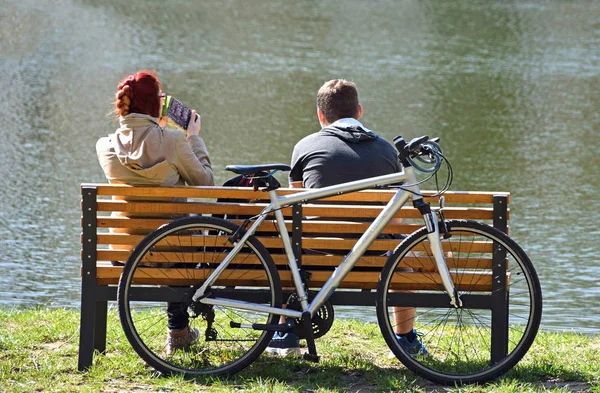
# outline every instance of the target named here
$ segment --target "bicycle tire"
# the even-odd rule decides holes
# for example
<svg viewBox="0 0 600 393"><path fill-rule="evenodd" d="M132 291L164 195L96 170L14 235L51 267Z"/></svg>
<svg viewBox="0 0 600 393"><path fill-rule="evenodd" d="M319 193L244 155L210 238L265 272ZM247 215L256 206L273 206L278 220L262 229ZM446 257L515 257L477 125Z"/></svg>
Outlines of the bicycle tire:
<svg viewBox="0 0 600 393"><path fill-rule="evenodd" d="M449 220L446 224L451 237L441 239L444 252L459 294L464 301L463 307L455 308L449 304L449 298L434 270L435 262L430 251L426 228L419 229L404 240L388 259L380 277L376 306L379 327L392 353L409 369L428 380L441 384L454 385L485 382L503 375L521 360L532 344L539 328L542 311L541 287L533 265L523 250L515 241L499 230L483 223L470 220ZM402 322L411 322L427 352L421 352L399 344L394 326ZM476 304L475 299L491 304L500 298L500 314L492 315L492 306ZM439 304L418 303L417 296L438 297ZM507 268L506 274L492 270L496 266L501 269ZM393 307L395 305L408 307L404 311ZM506 282L492 283L505 276ZM506 321L506 325L497 325L498 321ZM504 261L508 262L506 266L498 265ZM411 285L410 280L420 281ZM508 334L497 334L505 330Z"/></svg>
<svg viewBox="0 0 600 393"><path fill-rule="evenodd" d="M126 262L119 283L117 296L120 320L127 339L140 357L151 366L162 373L188 376L213 375L231 375L250 365L264 350L273 336L273 332L235 327L230 324L236 322L248 325L253 323L270 324L278 323L279 316L263 312L255 312L221 306L210 306L190 301L193 294L234 245L227 239L240 228L236 224L219 218L199 216L191 216L177 219L148 234L135 248ZM257 238L251 236L237 255L210 290L209 296L226 297L257 302L274 307L282 307L282 292L279 274L271 256ZM168 318L164 308L169 306L172 314L179 318L188 314L190 328L198 328L200 335L197 342L185 348L178 349L171 353L167 352Z"/></svg>

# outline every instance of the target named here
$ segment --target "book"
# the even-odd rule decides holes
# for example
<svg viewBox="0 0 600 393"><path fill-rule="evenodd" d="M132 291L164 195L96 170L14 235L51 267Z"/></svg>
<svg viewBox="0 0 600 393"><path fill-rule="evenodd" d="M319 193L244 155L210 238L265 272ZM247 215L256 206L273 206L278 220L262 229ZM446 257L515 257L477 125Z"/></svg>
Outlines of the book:
<svg viewBox="0 0 600 393"><path fill-rule="evenodd" d="M167 116L177 127L182 129L187 130L189 122L191 117L192 111L186 106L178 100L171 96L167 95L165 98L165 102L162 111L161 116Z"/></svg>

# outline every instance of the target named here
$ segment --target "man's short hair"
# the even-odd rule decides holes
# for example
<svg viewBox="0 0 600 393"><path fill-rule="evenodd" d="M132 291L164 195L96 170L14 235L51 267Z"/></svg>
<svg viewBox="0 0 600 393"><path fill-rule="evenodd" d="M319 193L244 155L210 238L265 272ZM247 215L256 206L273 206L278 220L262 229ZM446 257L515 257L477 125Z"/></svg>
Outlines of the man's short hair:
<svg viewBox="0 0 600 393"><path fill-rule="evenodd" d="M358 92L354 83L341 79L335 79L324 83L317 93L317 107L322 111L327 122L332 123L343 118L357 118L359 110Z"/></svg>

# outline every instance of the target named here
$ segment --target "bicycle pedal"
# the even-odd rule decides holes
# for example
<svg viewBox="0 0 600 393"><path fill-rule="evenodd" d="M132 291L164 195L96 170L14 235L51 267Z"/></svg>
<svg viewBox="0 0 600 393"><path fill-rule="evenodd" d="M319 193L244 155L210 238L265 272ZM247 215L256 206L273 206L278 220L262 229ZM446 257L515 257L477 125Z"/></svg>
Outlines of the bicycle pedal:
<svg viewBox="0 0 600 393"><path fill-rule="evenodd" d="M303 360L314 362L314 363L318 363L320 359L319 355L313 354L315 355L308 353L310 352L307 352L303 354Z"/></svg>

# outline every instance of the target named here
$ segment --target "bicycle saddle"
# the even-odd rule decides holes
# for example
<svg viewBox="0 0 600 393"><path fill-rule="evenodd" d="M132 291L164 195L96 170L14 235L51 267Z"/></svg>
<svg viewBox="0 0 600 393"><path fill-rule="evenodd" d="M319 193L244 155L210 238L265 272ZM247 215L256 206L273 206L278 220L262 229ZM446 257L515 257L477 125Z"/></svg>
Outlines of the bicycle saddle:
<svg viewBox="0 0 600 393"><path fill-rule="evenodd" d="M275 170L288 171L292 170L290 166L286 164L276 163L271 164L251 165L228 165L225 169L234 173L238 174L247 175L251 175L263 171L269 172Z"/></svg>

